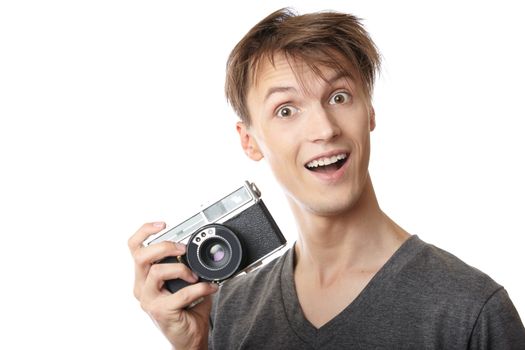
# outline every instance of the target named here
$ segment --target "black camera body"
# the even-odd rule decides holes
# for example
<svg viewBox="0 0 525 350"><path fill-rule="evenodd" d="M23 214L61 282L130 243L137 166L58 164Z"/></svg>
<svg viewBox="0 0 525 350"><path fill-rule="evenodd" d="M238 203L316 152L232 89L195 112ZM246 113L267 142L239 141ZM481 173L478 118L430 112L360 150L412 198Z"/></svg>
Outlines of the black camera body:
<svg viewBox="0 0 525 350"><path fill-rule="evenodd" d="M169 257L158 262L163 263L179 262L185 264L203 281L221 283L242 272L247 272L255 268L267 258L286 245L286 240L267 208L260 197L260 192L253 183L246 182L243 186L175 227L162 232L151 239L146 245L168 240L187 244L187 250L185 255L178 257ZM165 287L173 293L189 284L179 279L165 281Z"/></svg>

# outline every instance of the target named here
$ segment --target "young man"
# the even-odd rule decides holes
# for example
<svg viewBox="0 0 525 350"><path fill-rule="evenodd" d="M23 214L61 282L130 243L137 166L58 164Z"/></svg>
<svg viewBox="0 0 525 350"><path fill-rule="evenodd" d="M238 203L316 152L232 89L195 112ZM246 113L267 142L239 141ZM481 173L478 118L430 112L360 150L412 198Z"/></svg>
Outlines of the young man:
<svg viewBox="0 0 525 350"><path fill-rule="evenodd" d="M255 348L294 349L322 348L390 349L525 349L525 331L518 315L505 290L487 276L451 255L406 232L380 210L368 171L370 148L370 133L375 127L375 115L371 100L375 74L379 67L379 56L372 41L357 19L351 15L327 12L297 16L287 10L279 10L261 21L235 47L228 60L226 91L228 99L242 120L237 125L242 147L248 157L256 161L265 157L287 197L299 229L299 237L292 249L260 269L225 283L212 300L209 296L218 291L215 286L200 281L184 264L153 264L164 257L181 255L186 251L184 245L168 242L142 247L142 241L164 228L164 223L145 224L128 242L136 264L135 296L176 349L212 348L217 349ZM162 288L164 280L180 278L193 284L172 294ZM185 308L203 296L205 300L192 308Z"/></svg>

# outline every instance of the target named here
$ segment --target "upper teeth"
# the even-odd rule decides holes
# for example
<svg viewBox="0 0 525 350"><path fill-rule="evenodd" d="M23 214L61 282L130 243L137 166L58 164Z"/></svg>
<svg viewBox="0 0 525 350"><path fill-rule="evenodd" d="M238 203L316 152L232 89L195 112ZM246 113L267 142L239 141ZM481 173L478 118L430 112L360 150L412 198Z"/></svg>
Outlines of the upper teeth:
<svg viewBox="0 0 525 350"><path fill-rule="evenodd" d="M332 164L340 160L344 159L348 156L347 155L343 153L330 157L325 157L314 160L306 164L306 166L310 168L314 168L320 166L324 166Z"/></svg>

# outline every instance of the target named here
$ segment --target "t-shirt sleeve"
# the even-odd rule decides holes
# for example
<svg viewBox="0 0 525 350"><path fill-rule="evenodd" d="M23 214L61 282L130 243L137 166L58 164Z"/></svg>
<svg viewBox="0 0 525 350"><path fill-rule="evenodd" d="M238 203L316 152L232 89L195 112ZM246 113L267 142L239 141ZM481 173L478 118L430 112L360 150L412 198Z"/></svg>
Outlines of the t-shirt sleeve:
<svg viewBox="0 0 525 350"><path fill-rule="evenodd" d="M504 288L500 288L487 300L478 317L471 336L469 349L474 350L510 350L512 349L521 350L525 349L525 329L517 311Z"/></svg>

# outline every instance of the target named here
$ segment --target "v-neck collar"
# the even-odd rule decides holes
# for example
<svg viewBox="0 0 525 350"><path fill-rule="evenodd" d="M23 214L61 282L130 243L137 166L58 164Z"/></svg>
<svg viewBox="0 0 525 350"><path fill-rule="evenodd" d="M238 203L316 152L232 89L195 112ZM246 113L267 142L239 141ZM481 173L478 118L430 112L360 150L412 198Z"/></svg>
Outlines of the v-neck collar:
<svg viewBox="0 0 525 350"><path fill-rule="evenodd" d="M424 248L424 242L419 239L417 235L413 235L406 240L387 261L374 276L356 298L338 314L318 329L314 326L305 318L299 303L294 281L294 268L295 250L293 246L287 254L281 272L280 280L283 305L289 324L296 334L305 342L315 347L325 343L327 339L323 339L328 336L331 337L336 333L339 328L343 327L347 324L349 319L359 318L360 314L367 311L367 305L372 305L377 298L381 297L381 291L387 288L392 279L399 273L406 264Z"/></svg>

